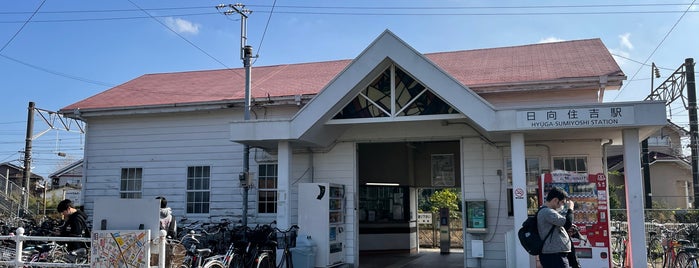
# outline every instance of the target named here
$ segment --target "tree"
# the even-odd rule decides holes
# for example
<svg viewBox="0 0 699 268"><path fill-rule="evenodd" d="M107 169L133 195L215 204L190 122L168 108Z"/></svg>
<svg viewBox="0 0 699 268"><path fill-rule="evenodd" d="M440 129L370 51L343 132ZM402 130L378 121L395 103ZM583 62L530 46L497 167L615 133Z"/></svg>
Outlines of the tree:
<svg viewBox="0 0 699 268"><path fill-rule="evenodd" d="M450 216L454 217L458 217L459 207L460 201L459 194L456 190L447 188L448 189L437 190L430 198L431 206L431 210L437 214L441 208L449 208Z"/></svg>

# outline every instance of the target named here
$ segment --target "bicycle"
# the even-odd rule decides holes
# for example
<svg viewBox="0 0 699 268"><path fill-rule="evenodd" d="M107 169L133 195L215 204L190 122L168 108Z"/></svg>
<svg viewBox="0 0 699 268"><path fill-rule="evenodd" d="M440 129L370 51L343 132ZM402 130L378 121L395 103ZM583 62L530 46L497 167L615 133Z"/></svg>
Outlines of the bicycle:
<svg viewBox="0 0 699 268"><path fill-rule="evenodd" d="M197 234L193 231L191 231L183 237L180 244L184 245L187 250L186 255L183 262L178 268L204 268L203 264L207 263L209 259L205 259L211 252L211 250L207 248L203 249L199 249L198 246L200 242L196 237L202 235Z"/></svg>
<svg viewBox="0 0 699 268"><path fill-rule="evenodd" d="M612 263L614 267L624 267L626 259L628 241L627 240L627 230L621 230L621 222L614 222L614 228L611 232L612 236L610 241L612 254Z"/></svg>
<svg viewBox="0 0 699 268"><path fill-rule="evenodd" d="M662 227L661 231L664 239L662 244L663 244L664 253L663 260L663 267L667 268L671 267L676 268L697 268L699 264L698 265L696 257L697 255L697 248L688 240L680 238L680 234L687 231L685 227L681 227L674 230L664 227Z"/></svg>
<svg viewBox="0 0 699 268"><path fill-rule="evenodd" d="M653 225L660 229L660 233L653 231L649 231L649 241L647 249L647 261L650 266L654 268L659 268L663 267L665 258L665 250L663 246L664 232L663 234L664 227L660 224L654 222Z"/></svg>

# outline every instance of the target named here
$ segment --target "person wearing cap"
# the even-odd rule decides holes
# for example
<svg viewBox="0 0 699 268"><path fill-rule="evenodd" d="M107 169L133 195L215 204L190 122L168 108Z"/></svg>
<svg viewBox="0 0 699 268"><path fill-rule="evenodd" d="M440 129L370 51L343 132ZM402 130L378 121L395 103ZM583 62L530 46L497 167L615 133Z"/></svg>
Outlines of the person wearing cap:
<svg viewBox="0 0 699 268"><path fill-rule="evenodd" d="M65 220L65 222L59 229L59 235L63 237L89 237L89 231L87 225L87 216L84 212L74 208L73 203L70 199L60 201L56 208L57 212L61 214ZM88 247L83 242L67 242L67 249L71 251L76 249Z"/></svg>
<svg viewBox="0 0 699 268"><path fill-rule="evenodd" d="M537 215L538 229L539 232L544 238L550 231L551 233L545 241L539 259L543 268L571 268L568 257L571 252L572 243L566 230L571 228L573 221L573 213L574 203L568 198L568 194L562 189L558 187L553 187L548 193L545 200L546 202ZM564 212L558 212L565 208L568 210Z"/></svg>

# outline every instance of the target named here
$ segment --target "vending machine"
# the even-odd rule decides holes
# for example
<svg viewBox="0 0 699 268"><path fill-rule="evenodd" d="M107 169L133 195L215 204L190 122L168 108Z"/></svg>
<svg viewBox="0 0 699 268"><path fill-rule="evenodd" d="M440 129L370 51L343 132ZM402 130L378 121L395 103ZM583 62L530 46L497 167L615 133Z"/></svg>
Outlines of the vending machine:
<svg viewBox="0 0 699 268"><path fill-rule="evenodd" d="M558 187L563 189L569 194L569 198L574 202L574 223L580 232L574 234L571 238L575 247L578 258L582 267L607 268L611 267L609 205L608 200L608 189L607 180L603 173L591 175L556 171L556 172L543 174L541 180L542 189L540 200L544 200L545 196L552 187Z"/></svg>

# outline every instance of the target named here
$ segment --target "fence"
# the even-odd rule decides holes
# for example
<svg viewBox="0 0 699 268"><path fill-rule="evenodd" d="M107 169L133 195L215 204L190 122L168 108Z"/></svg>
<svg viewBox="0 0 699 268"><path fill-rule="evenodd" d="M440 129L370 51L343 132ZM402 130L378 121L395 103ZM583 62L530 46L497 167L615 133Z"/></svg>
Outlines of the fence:
<svg viewBox="0 0 699 268"><path fill-rule="evenodd" d="M419 243L420 247L433 248L440 247L440 233L438 220L436 222L434 219L439 219L433 215L433 219L432 224L418 224L419 239ZM449 224L450 236L451 248L463 248L463 233L462 222L461 218L450 218Z"/></svg>
<svg viewBox="0 0 699 268"><path fill-rule="evenodd" d="M25 265L31 265L31 267L92 267L89 262L85 264L65 263L33 262L27 262L23 261L22 256L24 241L44 241L67 242L76 242L91 243L91 238L67 237L56 237L34 236L24 236L24 228L19 227L16 231L16 235L0 236L0 240L4 245L6 241L10 240L15 242L14 248L4 246L0 246L0 267L25 267ZM163 242L159 244L159 268L165 268L165 242L166 232L161 230L159 241Z"/></svg>

